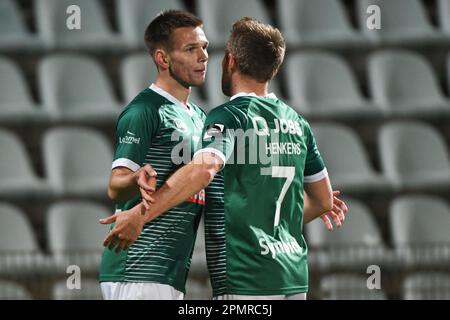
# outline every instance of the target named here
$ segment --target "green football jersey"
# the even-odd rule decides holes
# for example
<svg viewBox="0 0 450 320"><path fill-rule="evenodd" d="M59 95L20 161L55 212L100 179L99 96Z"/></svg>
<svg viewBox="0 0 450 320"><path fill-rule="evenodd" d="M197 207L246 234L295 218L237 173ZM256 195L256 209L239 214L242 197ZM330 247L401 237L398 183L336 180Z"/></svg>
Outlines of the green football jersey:
<svg viewBox="0 0 450 320"><path fill-rule="evenodd" d="M291 108L271 94L267 98L241 94L236 96L229 102L212 110L208 115L205 123L202 149L198 153L213 152L224 160L225 166L216 176L206 191L205 230L207 260L214 296L225 294L258 295L286 295L307 292L308 288L307 248L302 232L303 222L303 183L319 181L328 175L308 123Z"/></svg>
<svg viewBox="0 0 450 320"><path fill-rule="evenodd" d="M153 85L140 93L123 111L119 117L116 128L116 144L113 167L126 167L134 171L147 164L151 164L157 173L157 185L158 189L181 165L188 163L200 145L205 113L198 106L191 104L189 110L166 92ZM204 205L204 191L203 191L145 225L140 236L128 250L117 254L114 250L104 249L100 271L100 282L156 282L170 285L180 291L185 292L185 284L192 254L198 225ZM118 211L130 209L141 201L141 196L115 206Z"/></svg>

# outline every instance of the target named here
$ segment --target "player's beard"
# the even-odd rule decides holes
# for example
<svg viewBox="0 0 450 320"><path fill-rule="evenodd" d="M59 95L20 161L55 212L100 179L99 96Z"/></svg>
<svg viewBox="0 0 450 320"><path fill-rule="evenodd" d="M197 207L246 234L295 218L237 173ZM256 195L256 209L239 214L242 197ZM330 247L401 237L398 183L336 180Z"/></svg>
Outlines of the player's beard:
<svg viewBox="0 0 450 320"><path fill-rule="evenodd" d="M228 72L228 65L229 63L228 54L225 54L224 59L222 65L222 77L221 82L222 90L223 94L229 97L231 97L232 93L231 90L232 85L231 84L231 73Z"/></svg>
<svg viewBox="0 0 450 320"><path fill-rule="evenodd" d="M185 81L174 71L170 65L169 66L169 73L172 78L176 80L179 84L188 89L192 86L196 86Z"/></svg>

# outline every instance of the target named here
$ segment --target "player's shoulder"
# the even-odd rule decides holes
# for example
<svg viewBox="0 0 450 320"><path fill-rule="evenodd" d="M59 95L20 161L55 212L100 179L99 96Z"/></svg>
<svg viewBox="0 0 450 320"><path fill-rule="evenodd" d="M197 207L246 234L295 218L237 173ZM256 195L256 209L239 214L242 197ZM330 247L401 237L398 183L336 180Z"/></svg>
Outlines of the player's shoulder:
<svg viewBox="0 0 450 320"><path fill-rule="evenodd" d="M129 117L151 115L157 113L163 102L160 96L154 93L154 91L148 88L146 88L137 95L126 105L121 114L120 118L125 116Z"/></svg>

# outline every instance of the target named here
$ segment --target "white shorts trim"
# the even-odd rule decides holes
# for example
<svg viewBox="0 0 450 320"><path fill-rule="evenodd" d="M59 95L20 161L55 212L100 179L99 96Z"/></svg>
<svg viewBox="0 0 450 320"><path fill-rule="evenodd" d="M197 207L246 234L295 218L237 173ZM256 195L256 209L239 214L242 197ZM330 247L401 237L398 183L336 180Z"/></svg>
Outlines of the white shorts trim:
<svg viewBox="0 0 450 320"><path fill-rule="evenodd" d="M300 294L286 295L271 295L261 296L243 295L227 294L218 296L213 298L213 300L306 300L307 294L308 293L298 293Z"/></svg>
<svg viewBox="0 0 450 320"><path fill-rule="evenodd" d="M169 285L157 283L129 282L102 282L100 284L103 297L106 300L184 300L184 294Z"/></svg>

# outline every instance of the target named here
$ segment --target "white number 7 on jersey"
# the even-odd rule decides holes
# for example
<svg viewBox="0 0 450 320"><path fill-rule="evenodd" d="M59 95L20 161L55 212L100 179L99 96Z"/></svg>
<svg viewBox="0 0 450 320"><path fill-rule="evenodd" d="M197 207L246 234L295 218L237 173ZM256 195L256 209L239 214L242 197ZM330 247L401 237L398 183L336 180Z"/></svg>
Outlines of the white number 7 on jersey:
<svg viewBox="0 0 450 320"><path fill-rule="evenodd" d="M286 178L286 179L276 203L276 209L275 213L274 226L278 226L280 218L281 205L288 190L294 178L295 174L295 167L285 167L273 166L271 172L271 176L274 178Z"/></svg>

